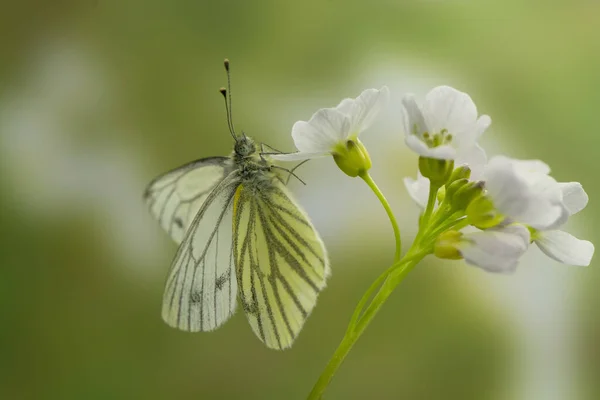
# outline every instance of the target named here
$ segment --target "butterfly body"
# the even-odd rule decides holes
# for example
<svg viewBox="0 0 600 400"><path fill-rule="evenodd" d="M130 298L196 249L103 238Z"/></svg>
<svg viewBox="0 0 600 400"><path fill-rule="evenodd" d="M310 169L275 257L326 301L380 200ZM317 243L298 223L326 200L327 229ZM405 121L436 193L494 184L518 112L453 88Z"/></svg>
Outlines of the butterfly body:
<svg viewBox="0 0 600 400"><path fill-rule="evenodd" d="M248 188L252 190L260 190L261 187L268 187L270 181L278 176L272 172L271 166L267 160L263 158L257 153L254 141L249 137L243 135L236 143L231 158L236 168L239 175L240 182Z"/></svg>

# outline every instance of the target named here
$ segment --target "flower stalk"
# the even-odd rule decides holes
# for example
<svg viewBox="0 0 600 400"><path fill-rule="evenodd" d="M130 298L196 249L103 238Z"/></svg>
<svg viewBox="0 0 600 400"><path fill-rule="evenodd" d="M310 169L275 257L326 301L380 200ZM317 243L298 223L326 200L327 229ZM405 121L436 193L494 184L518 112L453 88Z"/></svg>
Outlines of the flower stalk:
<svg viewBox="0 0 600 400"><path fill-rule="evenodd" d="M365 304L367 300L383 280L383 284L360 318L353 318L343 338L338 347L314 386L307 399L310 400L317 400L321 399L330 382L340 366L352 348L397 286L402 282L405 277L428 253L428 251L422 251L422 252L411 256L409 252L403 259L392 265L389 269L379 276L372 286L367 291L359 303L355 311L355 315L360 314L361 305Z"/></svg>
<svg viewBox="0 0 600 400"><path fill-rule="evenodd" d="M422 240L415 240L405 256L400 259L401 244L400 233L395 216L385 197L370 175L366 173L360 175L378 198L386 211L393 227L396 238L396 252L394 263L373 282L360 300L354 311L344 337L316 383L308 397L309 400L316 400L320 399L340 366L354 345L361 336L397 286L401 283L407 275L424 257L433 252L433 247L427 233L432 231L425 222L420 230L424 234L416 236ZM437 190L433 191L434 195L430 196L431 210L436 201ZM365 307L370 298L370 303ZM378 288L377 294L373 295Z"/></svg>
<svg viewBox="0 0 600 400"><path fill-rule="evenodd" d="M374 193L377 197L385 210L390 221L394 232L395 242L395 251L394 260L395 262L400 260L401 252L401 236L399 227L397 221L389 203L385 197L368 172L364 172L359 175L365 182Z"/></svg>

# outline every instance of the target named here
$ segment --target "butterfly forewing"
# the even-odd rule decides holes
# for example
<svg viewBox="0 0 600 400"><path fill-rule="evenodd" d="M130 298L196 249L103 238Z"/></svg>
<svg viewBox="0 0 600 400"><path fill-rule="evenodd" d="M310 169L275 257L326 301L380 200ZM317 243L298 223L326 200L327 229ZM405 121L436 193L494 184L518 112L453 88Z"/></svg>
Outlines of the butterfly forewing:
<svg viewBox="0 0 600 400"><path fill-rule="evenodd" d="M226 157L211 157L194 161L162 175L151 182L146 189L144 197L149 206L151 212L158 221L163 229L168 232L172 239L178 244L182 242L186 232L211 191L222 180L233 170L230 158Z"/></svg>
<svg viewBox="0 0 600 400"><path fill-rule="evenodd" d="M234 313L236 305L237 286L232 248L232 209L233 199L240 181L237 172L232 172L210 192L190 226L173 262L167 281L163 301L162 317L168 325L187 331L208 331L216 329Z"/></svg>
<svg viewBox="0 0 600 400"><path fill-rule="evenodd" d="M240 299L248 319L256 335L270 348L279 349L290 347L316 303L318 294L325 286L326 279L329 274L329 263L324 244L306 214L293 199L285 186L274 179L272 184L258 190L240 185L236 192L234 202L234 251L238 284L240 288Z"/></svg>

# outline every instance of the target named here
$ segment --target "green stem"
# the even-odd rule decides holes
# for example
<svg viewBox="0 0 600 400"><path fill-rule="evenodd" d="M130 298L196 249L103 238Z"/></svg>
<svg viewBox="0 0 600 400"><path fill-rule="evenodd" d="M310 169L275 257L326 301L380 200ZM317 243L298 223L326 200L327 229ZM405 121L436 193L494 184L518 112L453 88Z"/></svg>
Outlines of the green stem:
<svg viewBox="0 0 600 400"><path fill-rule="evenodd" d="M428 221L428 225L431 226L435 226L442 220L448 217L449 215L450 210L450 206L446 200L446 198L441 204L440 203L434 212L433 211Z"/></svg>
<svg viewBox="0 0 600 400"><path fill-rule="evenodd" d="M423 252L419 257L415 257L392 271L388 279L384 283L381 289L367 308L357 325L355 335L357 339L364 331L396 287L402 282L405 277L425 256L429 252Z"/></svg>
<svg viewBox="0 0 600 400"><path fill-rule="evenodd" d="M432 183L430 183L430 188L427 206L421 220L421 225L423 226L427 225L427 224L432 213L434 208L437 197L437 193L439 189L439 187L434 187Z"/></svg>
<svg viewBox="0 0 600 400"><path fill-rule="evenodd" d="M362 310L367 302L372 296L376 289L378 289L384 281L388 276L394 264L378 277L371 285L364 294L357 305L350 320L347 330L346 334L353 332L358 321L361 315Z"/></svg>
<svg viewBox="0 0 600 400"><path fill-rule="evenodd" d="M378 289L388 276L398 267L398 263L395 263L382 273L371 285L363 295L356 307L351 318L347 329L347 333L354 330L359 319L361 315L361 312L367 302L372 296L376 289ZM420 256L419 254L412 256L408 252L402 260L402 263L409 262Z"/></svg>
<svg viewBox="0 0 600 400"><path fill-rule="evenodd" d="M379 291L367 308L364 314L360 319L354 329L349 327L344 337L321 375L309 395L307 400L319 400L326 389L337 370L342 363L349 352L398 284L400 284L409 271L423 258L430 252L428 251L422 251L416 254L409 256L410 250L406 257L393 265L380 276L376 282L384 279L388 277ZM366 293L359 305L364 304L369 297L365 299ZM369 289L369 295L377 286L372 285L373 290ZM362 307L357 307L355 313Z"/></svg>
<svg viewBox="0 0 600 400"><path fill-rule="evenodd" d="M321 400L322 396L329 384L333 376L347 355L358 338L351 334L346 334L339 345L332 357L308 396L306 400Z"/></svg>
<svg viewBox="0 0 600 400"><path fill-rule="evenodd" d="M401 241L400 230L397 223L396 219L388 202L385 197L368 172L365 172L359 175L362 178L375 194L377 196L385 210L392 225L394 233L396 245L396 249L394 259L395 262L400 260L401 252Z"/></svg>
<svg viewBox="0 0 600 400"><path fill-rule="evenodd" d="M386 211L392 225L395 237L396 247L394 261L395 262L399 261L401 253L401 240L400 231L395 217L387 200L370 175L366 171L365 173L360 175L360 176L367 184L377 196ZM365 305L375 291L387 277L387 275L392 268L390 268L378 277L367 290L359 302L350 320L348 330L352 330L356 324Z"/></svg>
<svg viewBox="0 0 600 400"><path fill-rule="evenodd" d="M426 238L436 238L442 233L450 229L459 230L463 228L469 224L466 218L458 219L462 216L462 212L458 211L460 212L455 213L448 217L446 221L442 223L436 228L431 231L432 232L428 232L423 236Z"/></svg>
<svg viewBox="0 0 600 400"><path fill-rule="evenodd" d="M430 182L430 189L428 197L428 201L425 210L421 216L419 223L419 229L415 238L413 245L421 240L426 231L425 227L429 224L435 205L437 198L437 193L440 187L435 187ZM445 207L445 202L442 202L434 214L434 219L439 213L443 212L443 207Z"/></svg>

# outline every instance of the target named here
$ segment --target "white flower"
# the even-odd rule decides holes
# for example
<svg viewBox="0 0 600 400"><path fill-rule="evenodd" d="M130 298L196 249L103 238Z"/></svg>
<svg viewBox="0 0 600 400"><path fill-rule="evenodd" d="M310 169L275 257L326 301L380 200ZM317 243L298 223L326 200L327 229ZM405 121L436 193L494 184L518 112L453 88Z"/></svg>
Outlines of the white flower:
<svg viewBox="0 0 600 400"><path fill-rule="evenodd" d="M512 272L516 269L519 259L528 249L530 242L530 231L524 226L517 223L482 231L469 231L465 230L461 232L450 231L441 235L435 245L435 254L441 258L458 259L463 258L468 263L479 267L490 272L505 273Z"/></svg>
<svg viewBox="0 0 600 400"><path fill-rule="evenodd" d="M561 217L552 225L542 230L534 231L532 239L543 252L550 257L562 263L571 265L582 266L589 266L594 252L594 245L590 242L585 240L581 240L566 232L558 229L567 222L569 217L584 209L588 201L588 196L579 182L571 182L567 183L558 183L561 190L563 211Z"/></svg>
<svg viewBox="0 0 600 400"><path fill-rule="evenodd" d="M403 100L405 141L409 148L424 157L450 160L454 160L464 152L471 151L477 144L478 139L491 123L490 116L484 115L478 118L477 109L469 95L447 86L441 86L433 89L427 94L422 107L418 106L413 95L406 95Z"/></svg>
<svg viewBox="0 0 600 400"><path fill-rule="evenodd" d="M559 183L549 176L550 168L540 160L516 160L505 157L493 157L485 170L484 175L486 187L486 194L491 200L495 208L510 221L529 225L532 229L532 240L549 257L566 264L584 266L589 265L595 249L591 242L579 239L559 229L566 223L569 217L584 209L588 201L587 195L579 182Z"/></svg>
<svg viewBox="0 0 600 400"><path fill-rule="evenodd" d="M486 195L492 202L496 210L512 222L524 223L536 229L545 229L556 223L561 217L563 211L562 200L562 195L559 184L546 173L550 170L546 165L539 161L520 161L501 156L496 156L491 159L484 171L483 178L485 182Z"/></svg>
<svg viewBox="0 0 600 400"><path fill-rule="evenodd" d="M456 246L467 263L477 266L490 272L513 272L517 267L519 258L527 251L530 243L530 233L528 229L522 225L517 224L471 233L465 233L462 241Z"/></svg>
<svg viewBox="0 0 600 400"><path fill-rule="evenodd" d="M359 134L368 128L382 109L386 106L389 100L389 89L385 86L380 89L370 89L363 91L356 99L346 98L337 107L321 109L314 114L309 121L297 121L292 128L292 136L298 152L289 154L281 154L271 155L273 159L285 161L293 161L335 154L336 148L340 145L344 146L347 140L357 139Z"/></svg>

